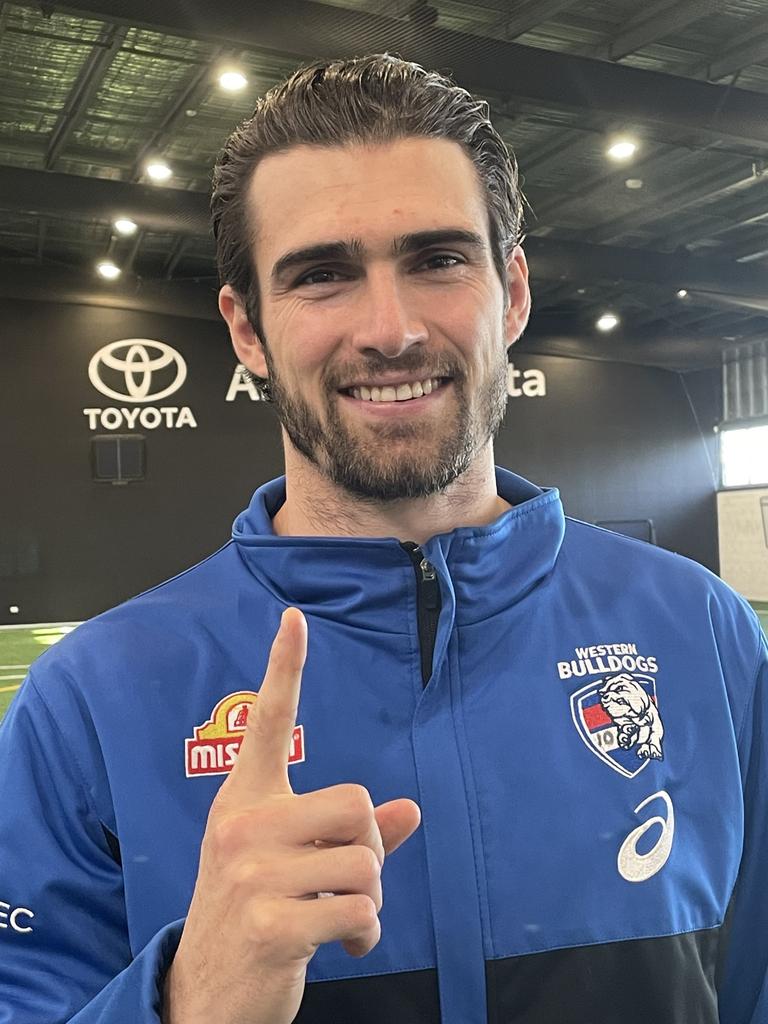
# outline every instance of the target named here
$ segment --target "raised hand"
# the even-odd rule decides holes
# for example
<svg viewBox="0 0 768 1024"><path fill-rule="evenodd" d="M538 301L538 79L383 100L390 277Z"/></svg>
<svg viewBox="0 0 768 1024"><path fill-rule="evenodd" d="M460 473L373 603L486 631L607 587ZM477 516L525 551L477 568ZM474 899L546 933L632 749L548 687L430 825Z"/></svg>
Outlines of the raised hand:
<svg viewBox="0 0 768 1024"><path fill-rule="evenodd" d="M360 785L344 784L302 795L293 794L288 777L288 754L295 724L307 647L307 624L299 609L289 608L283 615L259 695L250 708L238 759L212 804L202 844L198 876L183 935L165 982L163 1024L209 1024L213 1019L232 1024L291 1024L302 1000L308 962L322 943L339 940L352 956L366 955L381 937L378 913L382 905L381 870L385 857L413 833L421 820L418 805L405 798L374 807L367 791Z"/></svg>

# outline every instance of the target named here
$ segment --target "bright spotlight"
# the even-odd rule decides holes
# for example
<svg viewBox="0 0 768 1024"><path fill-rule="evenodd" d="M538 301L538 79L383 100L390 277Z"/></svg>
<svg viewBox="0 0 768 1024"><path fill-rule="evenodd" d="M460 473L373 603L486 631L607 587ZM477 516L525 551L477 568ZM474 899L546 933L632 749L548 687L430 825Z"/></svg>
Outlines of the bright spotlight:
<svg viewBox="0 0 768 1024"><path fill-rule="evenodd" d="M608 332L614 329L619 323L619 318L613 314L608 313L601 316L596 322L597 329L603 332Z"/></svg>
<svg viewBox="0 0 768 1024"><path fill-rule="evenodd" d="M621 139L613 143L607 151L608 156L612 159L618 161L626 160L632 157L635 153L637 149L637 144L633 141L629 139Z"/></svg>
<svg viewBox="0 0 768 1024"><path fill-rule="evenodd" d="M240 71L231 70L222 73L219 77L219 84L225 91L236 92L242 90L248 83L247 79Z"/></svg>
<svg viewBox="0 0 768 1024"><path fill-rule="evenodd" d="M99 275L108 280L115 280L121 275L122 271L115 263L110 260L103 260L98 263L96 268Z"/></svg>
<svg viewBox="0 0 768 1024"><path fill-rule="evenodd" d="M152 180L160 182L168 180L172 174L172 170L165 162L159 161L152 161L146 165L145 169L147 174Z"/></svg>
<svg viewBox="0 0 768 1024"><path fill-rule="evenodd" d="M128 218L118 218L113 223L114 230L119 234L125 236L132 236L137 230L138 225L135 222Z"/></svg>

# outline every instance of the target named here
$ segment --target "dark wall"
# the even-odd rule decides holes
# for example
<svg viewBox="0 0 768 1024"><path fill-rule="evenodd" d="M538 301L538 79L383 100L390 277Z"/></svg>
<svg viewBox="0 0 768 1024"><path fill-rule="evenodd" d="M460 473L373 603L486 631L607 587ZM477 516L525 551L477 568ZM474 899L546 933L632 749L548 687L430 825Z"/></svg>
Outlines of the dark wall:
<svg viewBox="0 0 768 1024"><path fill-rule="evenodd" d="M568 515L591 522L610 520L652 519L659 544L717 569L715 483L706 423L717 419L707 389L702 386L695 409L688 397L686 378L676 372L628 364L528 354L514 358L515 365L538 367L546 374L547 398L510 398L504 427L496 446L497 461L538 482L559 486Z"/></svg>
<svg viewBox="0 0 768 1024"><path fill-rule="evenodd" d="M0 301L3 400L0 404L0 465L4 499L0 505L0 622L40 622L85 618L176 573L226 542L232 521L257 485L282 471L279 431L271 408L242 390L226 401L236 365L223 323L85 306ZM676 373L623 364L513 353L515 390L529 392L511 397L497 448L497 461L538 482L560 486L569 513L583 519L653 518L660 543L715 568L714 484L706 450L682 377ZM156 400L133 401L101 395L88 376L90 359L110 342L129 338L161 341L179 352L187 364L187 380L173 393ZM146 437L147 480L121 487L92 481L90 450L93 435L134 432ZM120 412L83 414L85 409L151 409L176 409L149 416L161 425L130 427ZM715 421L713 379L697 381L696 396L701 422ZM127 391L126 374L101 363L99 380L114 391ZM151 373L152 391L172 386L176 371L172 364ZM134 387L147 381L136 363Z"/></svg>

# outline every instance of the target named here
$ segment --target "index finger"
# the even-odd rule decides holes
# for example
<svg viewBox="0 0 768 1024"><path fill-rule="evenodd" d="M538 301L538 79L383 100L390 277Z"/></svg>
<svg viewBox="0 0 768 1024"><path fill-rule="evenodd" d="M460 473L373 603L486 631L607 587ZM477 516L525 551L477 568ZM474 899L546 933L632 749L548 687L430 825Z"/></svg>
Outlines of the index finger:
<svg viewBox="0 0 768 1024"><path fill-rule="evenodd" d="M288 776L288 758L295 726L301 686L302 673L307 651L307 626L305 618L298 608L289 608L282 615L280 625L271 648L267 669L257 697L249 708L245 731L235 764L228 780L230 795L240 789L251 800L271 795L292 792Z"/></svg>

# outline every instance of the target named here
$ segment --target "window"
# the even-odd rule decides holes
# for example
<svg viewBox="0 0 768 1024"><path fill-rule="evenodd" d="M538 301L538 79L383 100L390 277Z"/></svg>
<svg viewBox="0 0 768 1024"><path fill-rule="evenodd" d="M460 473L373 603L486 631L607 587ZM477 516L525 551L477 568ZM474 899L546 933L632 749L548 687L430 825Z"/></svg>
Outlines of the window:
<svg viewBox="0 0 768 1024"><path fill-rule="evenodd" d="M723 487L735 487L768 484L768 423L758 426L724 429L720 432L721 475Z"/></svg>

